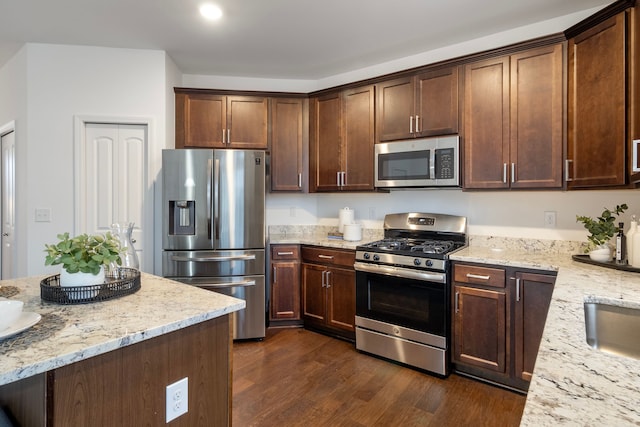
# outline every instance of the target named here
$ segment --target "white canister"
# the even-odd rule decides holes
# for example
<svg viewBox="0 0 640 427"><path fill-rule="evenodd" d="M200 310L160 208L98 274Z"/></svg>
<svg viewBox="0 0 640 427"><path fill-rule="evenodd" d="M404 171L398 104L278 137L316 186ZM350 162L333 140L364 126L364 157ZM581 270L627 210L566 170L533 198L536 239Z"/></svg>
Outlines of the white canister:
<svg viewBox="0 0 640 427"><path fill-rule="evenodd" d="M344 225L346 224L350 224L354 222L354 210L347 207L346 207L339 210L339 217L338 230L340 233L344 233Z"/></svg>
<svg viewBox="0 0 640 427"><path fill-rule="evenodd" d="M348 241L358 241L362 240L362 224L352 223L350 224L344 224L343 240Z"/></svg>

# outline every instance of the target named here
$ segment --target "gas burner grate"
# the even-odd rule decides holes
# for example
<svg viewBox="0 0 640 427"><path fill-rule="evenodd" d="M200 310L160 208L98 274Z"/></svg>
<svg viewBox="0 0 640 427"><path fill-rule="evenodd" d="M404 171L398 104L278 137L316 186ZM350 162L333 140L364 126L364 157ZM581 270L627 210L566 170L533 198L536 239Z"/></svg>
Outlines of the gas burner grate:
<svg viewBox="0 0 640 427"><path fill-rule="evenodd" d="M442 254L447 253L453 250L455 246L454 241L425 241L410 248L411 252L421 252L427 254Z"/></svg>

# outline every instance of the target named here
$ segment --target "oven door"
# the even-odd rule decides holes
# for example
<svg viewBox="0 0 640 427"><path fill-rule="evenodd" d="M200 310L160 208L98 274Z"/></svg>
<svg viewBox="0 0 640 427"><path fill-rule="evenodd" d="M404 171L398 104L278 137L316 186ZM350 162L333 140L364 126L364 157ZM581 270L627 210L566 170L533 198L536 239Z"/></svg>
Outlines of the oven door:
<svg viewBox="0 0 640 427"><path fill-rule="evenodd" d="M445 338L448 334L447 330L449 311L448 305L449 295L447 277L446 273L426 273L400 268L373 265L373 269L380 272L364 271L369 270L370 264L356 263L356 312L357 316L412 329ZM425 280L419 276L432 277L433 281ZM408 277L402 277L402 271L406 271Z"/></svg>

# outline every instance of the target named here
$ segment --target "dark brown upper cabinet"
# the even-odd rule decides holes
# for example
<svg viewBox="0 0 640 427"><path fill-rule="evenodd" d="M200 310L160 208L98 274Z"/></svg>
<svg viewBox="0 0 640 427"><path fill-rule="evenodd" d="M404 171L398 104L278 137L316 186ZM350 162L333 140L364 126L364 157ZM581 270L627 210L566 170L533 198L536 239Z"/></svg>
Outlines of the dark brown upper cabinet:
<svg viewBox="0 0 640 427"><path fill-rule="evenodd" d="M640 13L631 1L619 1L566 31L568 42L568 115L567 121L568 133L566 174L567 188L572 189L601 188L624 188L640 182L640 156L637 145L634 141L640 139L640 70L640 32Z"/></svg>
<svg viewBox="0 0 640 427"><path fill-rule="evenodd" d="M512 55L488 59L464 65L464 118L463 141L465 153L464 189L519 189L542 188L549 189L562 187L563 119L563 100L564 96L563 75L564 65L563 44L556 44L526 50Z"/></svg>
<svg viewBox="0 0 640 427"><path fill-rule="evenodd" d="M238 96L221 95L201 90L192 90L175 88L176 103L175 110L176 115L175 130L176 135L175 148L231 148L254 149L267 149L268 143L267 137L268 103L268 97Z"/></svg>
<svg viewBox="0 0 640 427"><path fill-rule="evenodd" d="M398 140L439 135L454 134L458 132L458 89L459 85L458 66L429 71L377 84L377 133L379 142Z"/></svg>
<svg viewBox="0 0 640 427"><path fill-rule="evenodd" d="M373 177L374 155L374 113L375 91L373 85L339 91L310 98L310 192L351 191L370 191L374 189Z"/></svg>
<svg viewBox="0 0 640 427"><path fill-rule="evenodd" d="M271 150L270 187L272 192L305 192L308 188L308 170L306 166L308 155L308 99L296 98L271 98L270 103L270 132L271 138L270 142Z"/></svg>

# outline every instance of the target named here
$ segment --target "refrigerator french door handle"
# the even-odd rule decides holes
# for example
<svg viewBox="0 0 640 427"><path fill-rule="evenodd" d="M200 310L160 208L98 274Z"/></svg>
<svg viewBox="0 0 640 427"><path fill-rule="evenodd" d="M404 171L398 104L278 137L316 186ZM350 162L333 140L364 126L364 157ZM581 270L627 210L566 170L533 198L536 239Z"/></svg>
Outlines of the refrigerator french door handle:
<svg viewBox="0 0 640 427"><path fill-rule="evenodd" d="M207 177L207 227L208 239L211 240L212 238L211 220L212 218L212 201L211 194L212 178L213 180L212 173L213 173L212 168L212 160L208 158Z"/></svg>
<svg viewBox="0 0 640 427"><path fill-rule="evenodd" d="M220 212L220 171L220 159L216 158L214 160L214 166L213 189L213 201L214 205L213 208L213 213L214 233L213 240L218 241L220 240L220 220L219 216Z"/></svg>
<svg viewBox="0 0 640 427"><path fill-rule="evenodd" d="M220 262L238 260L255 260L257 256L253 255L241 255L237 256L224 256L202 257L173 256L170 258L174 261L191 262Z"/></svg>

